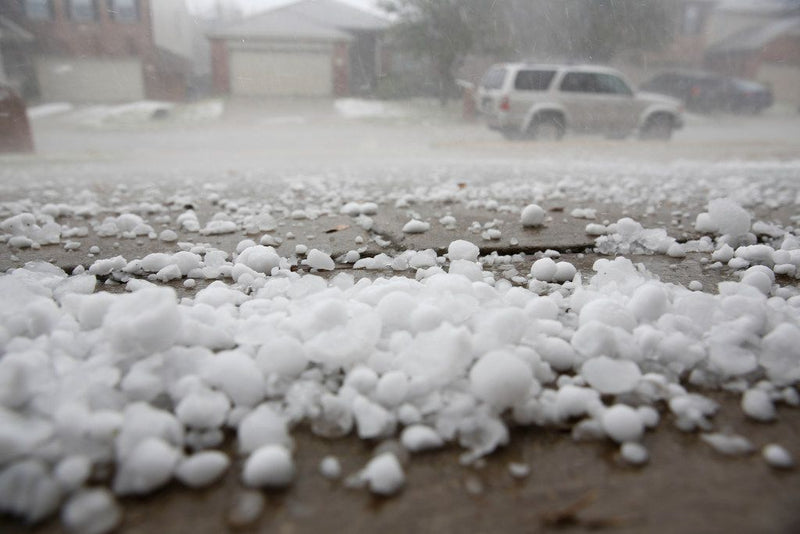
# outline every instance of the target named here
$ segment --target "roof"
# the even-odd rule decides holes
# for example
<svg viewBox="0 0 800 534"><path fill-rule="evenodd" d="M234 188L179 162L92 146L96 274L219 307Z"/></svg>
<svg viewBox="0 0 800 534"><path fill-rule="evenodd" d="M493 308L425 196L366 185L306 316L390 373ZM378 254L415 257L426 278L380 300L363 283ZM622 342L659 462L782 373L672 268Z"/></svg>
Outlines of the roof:
<svg viewBox="0 0 800 534"><path fill-rule="evenodd" d="M346 41L351 39L350 35L337 29L323 26L294 13L281 10L275 10L260 14L210 32L209 36L218 38L229 39L249 38L254 39L305 39L319 41Z"/></svg>
<svg viewBox="0 0 800 534"><path fill-rule="evenodd" d="M709 47L708 52L712 54L755 51L761 49L775 39L784 35L800 35L800 16L785 18L746 28L727 37Z"/></svg>
<svg viewBox="0 0 800 534"><path fill-rule="evenodd" d="M7 42L30 42L34 40L34 36L29 32L4 16L0 15L0 41Z"/></svg>
<svg viewBox="0 0 800 534"><path fill-rule="evenodd" d="M338 29L358 31L380 31L388 28L391 24L387 19L347 4L334 0L302 0L295 3L279 8L275 11L291 11L317 23L333 27Z"/></svg>
<svg viewBox="0 0 800 534"><path fill-rule="evenodd" d="M512 62L510 63L504 63L493 65L493 67L501 66L514 69L549 70L561 70L577 72L594 72L618 75L622 73L617 69L603 65L576 63L557 63L519 62Z"/></svg>
<svg viewBox="0 0 800 534"><path fill-rule="evenodd" d="M370 13L334 0L301 0L294 3L269 10L211 32L210 37L229 39L245 38L256 39L302 39L326 41L345 41L353 39L349 31L382 31L389 27L389 21Z"/></svg>
<svg viewBox="0 0 800 534"><path fill-rule="evenodd" d="M773 16L799 9L800 5L796 0L720 0L716 3L715 10L742 13L757 15Z"/></svg>

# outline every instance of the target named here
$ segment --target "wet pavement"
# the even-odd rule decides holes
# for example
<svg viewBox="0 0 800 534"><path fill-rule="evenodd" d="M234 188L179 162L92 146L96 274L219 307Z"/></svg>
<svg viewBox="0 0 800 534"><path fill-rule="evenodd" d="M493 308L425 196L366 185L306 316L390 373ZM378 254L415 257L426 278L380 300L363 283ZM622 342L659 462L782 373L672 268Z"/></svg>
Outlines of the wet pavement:
<svg viewBox="0 0 800 534"><path fill-rule="evenodd" d="M340 460L345 476L358 471L371 456L376 443L365 442L353 436L335 440L322 439L303 428L293 430L297 476L288 491L265 492L265 510L253 524L233 529L229 517L235 500L244 490L239 479L242 461L236 460L224 478L206 490L190 490L174 483L145 498L123 498L124 520L118 532L136 534L156 531L181 533L248 532L306 533L334 530L344 532L472 532L486 534L497 532L615 532L793 533L800 527L800 472L778 472L770 468L759 455L737 458L723 456L701 442L697 435L679 432L668 418L642 440L652 455L649 464L639 469L625 465L618 457L618 448L609 442L575 443L567 433L533 428L513 430L510 444L474 466L461 466L457 447L413 456L405 467L407 480L403 493L388 499L374 497L364 490L347 489L342 481L327 481L318 471L319 461L331 454ZM795 450L800 439L800 410L781 408L777 424L761 424L746 420L729 395L711 395L723 405L715 422L719 427L754 437L756 447L771 442L783 443ZM65 531L56 519L31 530L7 519L0 521L3 533L57 533ZM530 475L518 479L509 473L510 463L528 464Z"/></svg>
<svg viewBox="0 0 800 534"><path fill-rule="evenodd" d="M697 118L669 144L577 138L560 144L506 143L476 125L424 115L356 122L331 115L325 104L308 116L293 109L235 103L213 128L205 124L126 125L108 130L73 124L61 117L33 121L40 154L0 159L0 191L6 213L17 203L39 208L47 203L91 204L94 209L57 218L66 228L87 227L76 250L65 250L62 243L34 249L13 249L0 243L0 272L40 259L69 270L118 254L130 260L155 252L178 252L181 243L204 244L232 253L241 240L273 236L281 256L293 257L297 243L338 256L356 249L362 258L431 248L441 255L455 238L471 240L486 254L510 255L513 268L524 276L541 252L556 251L588 278L599 255L585 225L632 217L646 228L663 228L680 243L699 237L692 224L708 198L688 195L689 185L672 191L650 173L662 162L688 182L693 176L721 189L729 173L752 174L755 182L797 193L787 183L800 175L800 135L792 136L800 121L776 116L722 120L716 126ZM797 532L800 528L800 472L775 472L757 455L734 459L721 456L693 435L676 431L665 413L663 422L644 439L652 461L641 470L622 465L611 443L577 443L559 430L516 429L510 445L471 468L460 465L456 448L415 456L406 468L407 484L402 494L387 501L324 479L317 471L320 459L331 453L340 459L346 476L362 467L376 446L353 437L325 441L303 428L295 429L297 481L287 492L267 493L264 514L243 532L303 533L330 530L353 532L514 532L606 530L610 532ZM234 499L243 489L239 481L240 466L235 461L225 479L205 491L191 491L174 484L146 498L123 498L124 521L118 532L221 532L231 528L227 519ZM712 394L722 405L715 426L751 437L757 447L777 441L800 457L800 410L781 407L776 424L760 424L744 419L735 394ZM732 278L731 270L709 268L708 254L690 254L683 258L645 254L629 256L664 281L685 285L696 280L713 293L718 282ZM193 208L202 226L219 213L240 224L248 214L267 209L275 220L269 229L209 236L176 228L176 217ZM156 231L177 230L176 242L147 237L98 237L95 228L105 217L132 211L141 215ZM793 205L776 207L756 202L750 208L758 218L787 225L795 225ZM518 209L535 200L546 210L548 219L542 228L522 228ZM369 222L338 212L344 200L379 204ZM57 519L31 529L4 517L0 522L2 532L62 532ZM430 223L429 232L407 235L401 229L412 217ZM531 475L517 480L508 473L511 461L529 464ZM354 271L355 276L414 276L414 271ZM594 219L572 216L576 207L597 210ZM751 127L753 134L730 134L730 126ZM776 124L782 125L784 135L762 136ZM530 180L542 182L541 195L531 194ZM525 195L516 197L510 185L526 184ZM558 180L576 184L554 195ZM500 232L495 240L482 235L491 228ZM612 185L632 183L619 194ZM439 222L446 215L455 218L453 225ZM492 268L500 278L508 266ZM186 288L174 282L181 294L192 295ZM340 262L336 272L353 270Z"/></svg>

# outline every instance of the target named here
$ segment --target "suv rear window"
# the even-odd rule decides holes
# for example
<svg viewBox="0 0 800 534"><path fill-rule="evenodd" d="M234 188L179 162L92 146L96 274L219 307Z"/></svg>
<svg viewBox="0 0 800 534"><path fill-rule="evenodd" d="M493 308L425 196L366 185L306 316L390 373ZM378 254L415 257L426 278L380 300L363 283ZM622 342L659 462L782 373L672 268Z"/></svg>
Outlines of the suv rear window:
<svg viewBox="0 0 800 534"><path fill-rule="evenodd" d="M489 89L499 89L502 87L506 74L506 69L503 67L493 67L484 76L481 82L482 87Z"/></svg>
<svg viewBox="0 0 800 534"><path fill-rule="evenodd" d="M528 91L544 91L548 89L552 80L555 75L555 71L549 70L522 70L516 75L514 88L517 90Z"/></svg>
<svg viewBox="0 0 800 534"><path fill-rule="evenodd" d="M616 76L602 73L598 73L595 80L597 92L601 93L623 95L631 95L632 91L623 80Z"/></svg>

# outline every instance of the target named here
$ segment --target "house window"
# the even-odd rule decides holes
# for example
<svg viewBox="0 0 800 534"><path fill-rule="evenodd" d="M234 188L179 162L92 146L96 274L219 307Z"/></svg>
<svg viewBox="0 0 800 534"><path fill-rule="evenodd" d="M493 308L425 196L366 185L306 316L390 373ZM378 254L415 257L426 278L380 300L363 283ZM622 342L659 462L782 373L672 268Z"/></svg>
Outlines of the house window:
<svg viewBox="0 0 800 534"><path fill-rule="evenodd" d="M701 8L698 4L687 4L684 5L682 25L682 34L689 36L699 35L701 33L703 20Z"/></svg>
<svg viewBox="0 0 800 534"><path fill-rule="evenodd" d="M52 0L25 0L24 5L26 17L33 20L52 20L54 17L53 5Z"/></svg>
<svg viewBox="0 0 800 534"><path fill-rule="evenodd" d="M109 12L111 19L120 22L134 22L138 21L140 17L139 4L139 0L108 0Z"/></svg>
<svg viewBox="0 0 800 534"><path fill-rule="evenodd" d="M95 0L70 0L68 4L68 12L70 20L81 22L87 22L97 20L97 12L95 2Z"/></svg>

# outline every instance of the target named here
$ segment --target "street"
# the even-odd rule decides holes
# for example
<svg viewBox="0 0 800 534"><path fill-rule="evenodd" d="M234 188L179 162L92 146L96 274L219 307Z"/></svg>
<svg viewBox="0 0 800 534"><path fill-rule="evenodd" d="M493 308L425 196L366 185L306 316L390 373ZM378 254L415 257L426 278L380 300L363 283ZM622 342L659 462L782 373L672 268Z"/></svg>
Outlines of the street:
<svg viewBox="0 0 800 534"><path fill-rule="evenodd" d="M568 137L564 143L507 142L477 122L464 122L460 117L460 103L451 103L445 111L432 101L374 103L365 100L338 109L330 100L288 100L264 101L241 99L225 103L212 101L189 104L163 118L153 119L151 107L122 113L103 107L73 110L33 119L38 158L46 161L97 164L125 162L126 169L215 171L322 167L371 163L377 166L405 165L410 162L449 163L480 161L526 162L544 159L604 161L624 160L666 162L685 159L707 161L795 159L800 148L800 122L794 109L769 110L760 116L688 115L685 128L677 132L670 143L607 140L600 137Z"/></svg>

